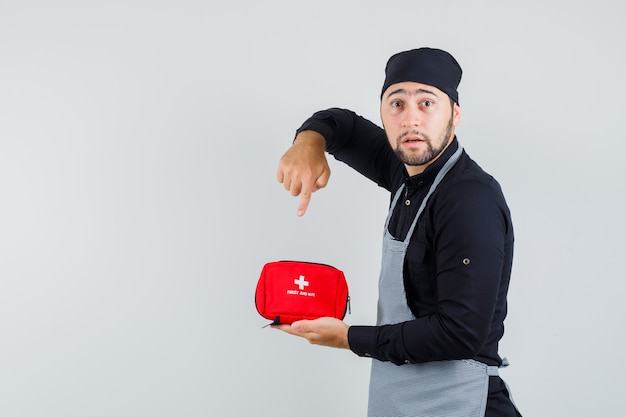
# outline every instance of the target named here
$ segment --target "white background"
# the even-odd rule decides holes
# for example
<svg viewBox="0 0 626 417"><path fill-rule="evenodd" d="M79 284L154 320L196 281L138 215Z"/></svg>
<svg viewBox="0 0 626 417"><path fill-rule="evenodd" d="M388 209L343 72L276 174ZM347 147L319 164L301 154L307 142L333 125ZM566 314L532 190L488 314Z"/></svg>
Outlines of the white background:
<svg viewBox="0 0 626 417"><path fill-rule="evenodd" d="M295 215L297 202L275 180L276 164L302 121L319 108L347 107L379 123L378 101L386 58L401 50L430 45L451 51L465 70L459 90L463 122L456 132L468 153L501 182L513 215L517 240L506 333L500 348L513 364L502 372L525 416L622 415L624 376L624 195L623 135L626 59L624 51L626 3L619 1L327 1L56 1L0 0L0 416L365 416L370 362L345 351L318 347L263 326L252 299L262 264L279 259L318 260L344 269L352 291L352 314L345 320L351 324L374 324L381 232L388 202L387 193L333 160L330 187L316 194L304 219Z"/></svg>

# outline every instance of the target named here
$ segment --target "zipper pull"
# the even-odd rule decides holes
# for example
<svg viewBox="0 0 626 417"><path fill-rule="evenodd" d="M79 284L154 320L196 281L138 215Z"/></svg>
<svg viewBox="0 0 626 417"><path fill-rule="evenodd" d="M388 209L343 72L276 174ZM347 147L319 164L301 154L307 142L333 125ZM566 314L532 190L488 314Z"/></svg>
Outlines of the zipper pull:
<svg viewBox="0 0 626 417"><path fill-rule="evenodd" d="M267 324L267 325L261 327L263 328L267 328L265 327L279 325L280 323L280 316L277 316L272 322Z"/></svg>

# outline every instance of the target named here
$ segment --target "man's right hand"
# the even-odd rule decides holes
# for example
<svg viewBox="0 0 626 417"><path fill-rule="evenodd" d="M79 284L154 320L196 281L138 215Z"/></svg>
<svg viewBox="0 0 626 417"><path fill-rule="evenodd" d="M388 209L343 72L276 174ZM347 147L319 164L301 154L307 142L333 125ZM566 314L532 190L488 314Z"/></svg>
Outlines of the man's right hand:
<svg viewBox="0 0 626 417"><path fill-rule="evenodd" d="M292 145L280 159L277 174L278 182L282 183L285 189L295 196L300 196L297 212L297 216L303 216L307 209L312 193L326 186L330 176L330 170L325 153L326 142L323 136L317 132L310 130L304 130L297 135Z"/></svg>

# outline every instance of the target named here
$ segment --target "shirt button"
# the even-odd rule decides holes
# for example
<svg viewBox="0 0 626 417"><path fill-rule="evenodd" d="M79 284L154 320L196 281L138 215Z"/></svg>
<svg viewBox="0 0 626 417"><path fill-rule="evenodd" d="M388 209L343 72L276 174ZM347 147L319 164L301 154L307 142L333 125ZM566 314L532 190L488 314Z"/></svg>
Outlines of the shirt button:
<svg viewBox="0 0 626 417"><path fill-rule="evenodd" d="M408 206L411 204L411 201L407 199L406 201L405 199L405 205Z"/></svg>

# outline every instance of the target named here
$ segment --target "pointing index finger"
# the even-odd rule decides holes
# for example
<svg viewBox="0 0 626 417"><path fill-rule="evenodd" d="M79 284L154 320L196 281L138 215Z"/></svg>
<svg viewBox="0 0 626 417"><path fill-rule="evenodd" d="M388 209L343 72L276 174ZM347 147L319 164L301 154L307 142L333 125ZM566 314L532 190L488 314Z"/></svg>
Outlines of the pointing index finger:
<svg viewBox="0 0 626 417"><path fill-rule="evenodd" d="M300 198L297 211L297 215L300 217L304 215L305 214L311 199L312 192L309 186L303 187L300 197Z"/></svg>

